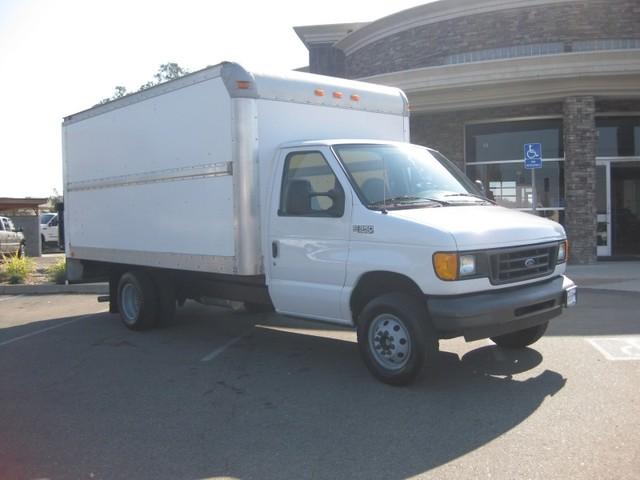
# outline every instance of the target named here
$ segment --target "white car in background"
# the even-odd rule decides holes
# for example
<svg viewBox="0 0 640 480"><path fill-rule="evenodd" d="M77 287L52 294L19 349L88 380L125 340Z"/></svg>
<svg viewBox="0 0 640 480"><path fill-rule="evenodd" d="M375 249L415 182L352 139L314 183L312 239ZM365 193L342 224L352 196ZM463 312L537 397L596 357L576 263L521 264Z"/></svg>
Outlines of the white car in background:
<svg viewBox="0 0 640 480"><path fill-rule="evenodd" d="M15 228L11 220L6 217L0 217L0 257L3 255L16 255L22 258L25 254L25 241L23 233Z"/></svg>
<svg viewBox="0 0 640 480"><path fill-rule="evenodd" d="M59 228L58 230L59 221L57 213L48 213L40 215L40 231L42 252L47 244L54 244L57 248L59 240Z"/></svg>

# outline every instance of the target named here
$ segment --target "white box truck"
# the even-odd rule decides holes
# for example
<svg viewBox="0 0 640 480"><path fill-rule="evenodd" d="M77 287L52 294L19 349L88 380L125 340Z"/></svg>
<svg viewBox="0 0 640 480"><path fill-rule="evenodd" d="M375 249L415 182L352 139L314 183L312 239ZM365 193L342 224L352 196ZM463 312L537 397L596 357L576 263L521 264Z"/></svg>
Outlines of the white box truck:
<svg viewBox="0 0 640 480"><path fill-rule="evenodd" d="M394 88L297 72L276 75L252 73L235 63L224 63L65 118L63 125L65 244L69 279L76 282L106 279L110 285L110 312L118 312L127 328L139 330L167 320L186 299L217 298L244 302L249 310L272 309L282 314L355 327L364 363L377 378L392 385L410 383L438 349L438 340L460 336L470 340L491 337L499 346L520 348L540 339L551 319L576 302L576 287L564 274L567 255L566 233L559 224L529 214L503 208L486 199L470 180L437 151L409 144L409 107L404 93Z"/></svg>

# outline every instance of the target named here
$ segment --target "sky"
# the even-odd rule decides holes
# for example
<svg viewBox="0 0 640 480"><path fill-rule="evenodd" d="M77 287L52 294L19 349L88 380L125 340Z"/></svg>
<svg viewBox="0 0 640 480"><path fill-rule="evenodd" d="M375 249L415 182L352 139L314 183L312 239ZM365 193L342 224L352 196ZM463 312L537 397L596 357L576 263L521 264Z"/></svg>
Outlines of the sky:
<svg viewBox="0 0 640 480"><path fill-rule="evenodd" d="M205 0L0 0L0 197L46 197L62 190L61 122L63 117L90 107L113 94L115 85L122 85L132 92L151 79L161 64L173 61L192 72L228 59L258 70L288 70L308 65L308 51L293 30L294 26L370 21L430 1L426 0L324 0L320 2L281 0L237 0L230 2Z"/></svg>

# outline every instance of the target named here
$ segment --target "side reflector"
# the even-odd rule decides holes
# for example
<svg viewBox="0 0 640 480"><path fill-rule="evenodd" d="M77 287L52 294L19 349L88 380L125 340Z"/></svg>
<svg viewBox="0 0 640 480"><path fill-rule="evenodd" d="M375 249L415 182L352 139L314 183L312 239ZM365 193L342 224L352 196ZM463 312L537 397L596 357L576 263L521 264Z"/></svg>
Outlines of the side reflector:
<svg viewBox="0 0 640 480"><path fill-rule="evenodd" d="M356 94L352 94L350 97L352 101L360 101L360 96Z"/></svg>
<svg viewBox="0 0 640 480"><path fill-rule="evenodd" d="M247 81L237 81L237 88L240 89L250 89L251 87L251 82Z"/></svg>
<svg viewBox="0 0 640 480"><path fill-rule="evenodd" d="M433 259L434 269L437 276L442 280L450 281L457 279L458 271L458 256L454 253L434 253Z"/></svg>
<svg viewBox="0 0 640 480"><path fill-rule="evenodd" d="M324 90L320 89L315 89L314 92L315 96L323 97L325 94Z"/></svg>

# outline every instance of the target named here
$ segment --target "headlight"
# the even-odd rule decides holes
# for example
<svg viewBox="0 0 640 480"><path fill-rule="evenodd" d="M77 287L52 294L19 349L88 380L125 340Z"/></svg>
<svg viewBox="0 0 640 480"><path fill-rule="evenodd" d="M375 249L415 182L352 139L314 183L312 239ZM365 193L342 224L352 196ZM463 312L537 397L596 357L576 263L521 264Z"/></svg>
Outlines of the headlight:
<svg viewBox="0 0 640 480"><path fill-rule="evenodd" d="M458 255L457 253L439 252L433 255L433 261L435 273L441 280L450 281L456 280L465 277L476 275L477 271L476 266L476 256L467 254L463 255Z"/></svg>
<svg viewBox="0 0 640 480"><path fill-rule="evenodd" d="M557 259L558 264L566 262L568 255L568 242L569 241L565 240L559 244Z"/></svg>
<svg viewBox="0 0 640 480"><path fill-rule="evenodd" d="M476 257L473 255L461 255L459 258L459 277L474 275L476 274Z"/></svg>

